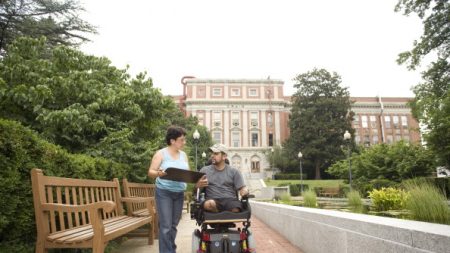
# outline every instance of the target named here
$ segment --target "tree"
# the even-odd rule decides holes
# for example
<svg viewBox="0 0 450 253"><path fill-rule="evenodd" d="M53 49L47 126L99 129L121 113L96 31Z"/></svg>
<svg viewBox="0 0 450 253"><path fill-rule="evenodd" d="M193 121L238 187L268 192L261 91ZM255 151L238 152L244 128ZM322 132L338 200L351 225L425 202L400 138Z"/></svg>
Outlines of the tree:
<svg viewBox="0 0 450 253"><path fill-rule="evenodd" d="M400 0L396 6L396 11L403 11L403 15L409 15L415 13L423 20L424 30L423 34L418 41L414 41L414 47L409 51L399 54L398 63L407 65L408 69L413 70L420 64L422 59L431 53L437 57L422 74L424 82L417 85L413 88L416 98L411 104L414 116L427 128L423 135L428 147L433 150L438 158L440 163L450 166L450 65L448 60L450 53L450 2L443 0L428 0L424 1L412 0Z"/></svg>
<svg viewBox="0 0 450 253"><path fill-rule="evenodd" d="M339 75L335 73L330 73L324 69L314 69L312 71L299 75L294 79L297 83L293 86L298 89L292 97L292 104L291 117L289 123L291 134L285 145L292 159L298 160L297 155L300 150L303 154L304 160L308 160L313 165L315 172L315 178L320 180L322 171L336 160L344 156L341 147L344 143L343 136L345 130L349 130L352 134L351 122L354 114L350 112L351 107L350 96L346 88L340 87L341 79Z"/></svg>
<svg viewBox="0 0 450 253"><path fill-rule="evenodd" d="M166 129L173 121L181 118L173 116L182 114L171 98L163 96L159 90L153 87L151 79L146 78L145 72L133 79L123 70L113 67L108 59L85 55L81 52L64 46L47 48L45 38L35 39L22 37L9 45L7 55L0 60L0 117L15 120L39 132L42 137L74 153L82 153L97 157L103 157L132 166L135 174L130 177L145 179L150 157L163 141Z"/></svg>
<svg viewBox="0 0 450 253"><path fill-rule="evenodd" d="M0 2L0 53L4 53L6 46L20 36L27 36L37 38L44 36L47 38L47 42L51 45L76 45L89 39L82 34L87 33L95 33L95 28L80 18L79 13L85 10L74 0L64 0L60 1L52 0L41 1L37 0L5 0Z"/></svg>
<svg viewBox="0 0 450 253"><path fill-rule="evenodd" d="M364 192L371 189L364 185L371 184L384 180L384 181L399 182L411 178L429 176L434 169L435 163L431 152L420 145L415 145L401 141L391 145L387 144L380 144L374 145L369 148L363 148L360 154L354 153L351 158L352 162L352 177L356 185ZM329 167L327 172L339 178L348 179L348 160L342 160Z"/></svg>

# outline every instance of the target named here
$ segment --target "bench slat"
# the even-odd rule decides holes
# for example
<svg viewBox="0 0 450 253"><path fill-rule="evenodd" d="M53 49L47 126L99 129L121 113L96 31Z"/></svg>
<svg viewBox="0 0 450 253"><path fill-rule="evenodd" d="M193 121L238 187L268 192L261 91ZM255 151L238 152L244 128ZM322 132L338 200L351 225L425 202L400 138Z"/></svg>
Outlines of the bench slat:
<svg viewBox="0 0 450 253"><path fill-rule="evenodd" d="M90 224L89 224L75 228L69 230L61 231L51 234L46 238L50 241L62 240L60 239L77 233L82 233L83 231L87 231L92 230L92 225ZM120 216L122 217L118 217L110 219L104 221L104 226L106 226L111 223L117 222L119 220L126 218L126 216Z"/></svg>

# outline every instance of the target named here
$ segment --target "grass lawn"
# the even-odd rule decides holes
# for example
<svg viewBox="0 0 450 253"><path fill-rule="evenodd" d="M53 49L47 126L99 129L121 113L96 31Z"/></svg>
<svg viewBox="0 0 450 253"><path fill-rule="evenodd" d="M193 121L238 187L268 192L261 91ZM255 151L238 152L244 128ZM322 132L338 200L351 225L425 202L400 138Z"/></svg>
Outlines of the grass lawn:
<svg viewBox="0 0 450 253"><path fill-rule="evenodd" d="M303 180L303 184L308 185L309 189L313 189L315 187L337 187L340 185L346 185L343 180ZM281 184L289 184L287 183L294 184L300 184L300 180L274 180L268 179L270 180L265 180L266 185L269 186L278 186Z"/></svg>

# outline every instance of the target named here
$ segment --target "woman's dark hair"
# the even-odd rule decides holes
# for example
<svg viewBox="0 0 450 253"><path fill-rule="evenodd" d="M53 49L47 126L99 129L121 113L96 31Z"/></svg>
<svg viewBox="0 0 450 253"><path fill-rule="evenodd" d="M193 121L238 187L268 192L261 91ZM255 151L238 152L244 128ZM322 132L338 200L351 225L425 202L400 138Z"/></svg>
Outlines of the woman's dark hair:
<svg viewBox="0 0 450 253"><path fill-rule="evenodd" d="M179 137L184 136L186 135L186 131L184 128L176 126L171 126L167 129L166 138L166 144L169 145L171 144L170 140L175 140Z"/></svg>

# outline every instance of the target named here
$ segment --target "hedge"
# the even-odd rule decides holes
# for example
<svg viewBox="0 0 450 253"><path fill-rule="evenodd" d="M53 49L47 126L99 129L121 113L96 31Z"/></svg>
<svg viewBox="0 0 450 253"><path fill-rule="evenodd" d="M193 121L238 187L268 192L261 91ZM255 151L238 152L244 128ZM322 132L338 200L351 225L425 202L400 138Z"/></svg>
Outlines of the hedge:
<svg viewBox="0 0 450 253"><path fill-rule="evenodd" d="M130 166L112 162L108 160L79 154L70 154L65 150L40 138L36 133L14 121L0 119L0 236L0 252L34 252L36 233L30 174L32 168L42 168L45 175L103 180L109 180L115 177L122 178L130 172Z"/></svg>

